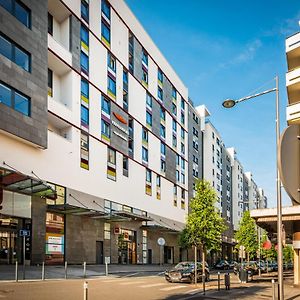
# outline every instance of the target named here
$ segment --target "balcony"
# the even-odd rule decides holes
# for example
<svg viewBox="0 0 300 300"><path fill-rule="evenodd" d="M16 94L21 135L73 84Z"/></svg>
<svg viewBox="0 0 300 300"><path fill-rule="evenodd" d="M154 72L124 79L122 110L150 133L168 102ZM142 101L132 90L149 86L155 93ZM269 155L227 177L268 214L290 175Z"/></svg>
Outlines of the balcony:
<svg viewBox="0 0 300 300"><path fill-rule="evenodd" d="M286 39L286 52L287 58L288 70L290 71L300 66L300 32L299 32Z"/></svg>
<svg viewBox="0 0 300 300"><path fill-rule="evenodd" d="M288 98L289 104L294 104L300 102L299 96L300 88L300 68L297 68L291 71L286 74L286 83L288 95Z"/></svg>
<svg viewBox="0 0 300 300"><path fill-rule="evenodd" d="M297 123L298 125L300 122L300 102L293 104L288 106L286 109L286 118L289 125Z"/></svg>

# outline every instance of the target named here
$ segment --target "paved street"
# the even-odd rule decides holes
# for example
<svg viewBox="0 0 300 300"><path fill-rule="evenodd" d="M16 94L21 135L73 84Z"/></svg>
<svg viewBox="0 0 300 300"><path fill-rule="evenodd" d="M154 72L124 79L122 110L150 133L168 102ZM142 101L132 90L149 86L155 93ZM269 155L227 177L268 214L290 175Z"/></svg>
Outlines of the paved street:
<svg viewBox="0 0 300 300"><path fill-rule="evenodd" d="M131 273L124 275L114 275L87 280L89 289L88 292L89 299L110 299L114 300L139 299L147 300L154 299L234 299L271 299L271 286L269 278L264 281L242 284L238 283L236 276L232 275L231 286L231 291L226 291L222 285L222 291L217 291L217 286L216 275L212 275L212 280L207 284L205 297L203 295L201 282L196 288L193 284L183 283L168 283L161 274L151 275ZM29 281L16 283L12 282L4 282L0 283L0 299L15 300L46 300L50 299L79 300L83 300L83 286L84 280L80 279L71 279L66 281L64 280ZM292 287L289 281L286 285L286 299L300 299L300 289Z"/></svg>

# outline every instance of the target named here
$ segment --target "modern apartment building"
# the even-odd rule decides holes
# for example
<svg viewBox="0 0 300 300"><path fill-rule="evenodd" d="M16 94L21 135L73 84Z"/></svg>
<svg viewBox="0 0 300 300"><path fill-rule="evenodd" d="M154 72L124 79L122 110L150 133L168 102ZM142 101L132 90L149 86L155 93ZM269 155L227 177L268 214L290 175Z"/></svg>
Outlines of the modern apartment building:
<svg viewBox="0 0 300 300"><path fill-rule="evenodd" d="M159 237L166 239L162 249L163 263L173 263L185 258L177 245L177 233L183 228L188 208L188 90L124 2L120 0L38 0L1 1L0 8L1 23L0 36L0 156L1 160L0 173L0 225L1 249L6 249L0 257L0 263L12 263L23 260L20 230L27 229L31 236L26 237L26 260L31 263L62 263L65 259L70 263L147 263L159 263L161 247L156 243Z"/></svg>

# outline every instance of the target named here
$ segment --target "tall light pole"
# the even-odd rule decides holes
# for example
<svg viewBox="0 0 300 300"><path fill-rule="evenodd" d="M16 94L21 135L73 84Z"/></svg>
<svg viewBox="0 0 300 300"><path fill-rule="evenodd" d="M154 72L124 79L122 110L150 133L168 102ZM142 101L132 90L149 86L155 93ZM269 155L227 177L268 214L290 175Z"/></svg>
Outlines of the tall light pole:
<svg viewBox="0 0 300 300"><path fill-rule="evenodd" d="M277 169L276 184L277 206L277 235L278 255L277 259L278 265L278 279L279 291L278 295L280 300L284 300L283 279L283 258L282 253L283 255L282 246L282 211L281 188L281 183L279 175L278 159L279 149L280 129L279 106L279 94L278 75L275 78L275 83L276 87L262 92L245 97L236 100L230 99L225 100L222 105L226 108L231 108L238 103L263 95L273 92L276 92L276 163Z"/></svg>

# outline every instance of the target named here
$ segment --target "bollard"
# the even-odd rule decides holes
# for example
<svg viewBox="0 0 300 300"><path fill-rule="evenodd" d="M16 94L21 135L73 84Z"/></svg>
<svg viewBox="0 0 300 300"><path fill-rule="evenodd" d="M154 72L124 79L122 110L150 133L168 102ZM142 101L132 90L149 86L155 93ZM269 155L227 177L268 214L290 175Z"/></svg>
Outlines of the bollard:
<svg viewBox="0 0 300 300"><path fill-rule="evenodd" d="M220 272L218 272L218 291L220 291Z"/></svg>
<svg viewBox="0 0 300 300"><path fill-rule="evenodd" d="M67 261L65 261L65 279L67 279Z"/></svg>
<svg viewBox="0 0 300 300"><path fill-rule="evenodd" d="M108 264L109 263L105 262L105 275L108 276Z"/></svg>
<svg viewBox="0 0 300 300"><path fill-rule="evenodd" d="M273 278L271 282L272 282L272 300L276 300L275 290L276 290L275 280Z"/></svg>
<svg viewBox="0 0 300 300"><path fill-rule="evenodd" d="M230 290L230 274L228 273L227 274L226 273L224 277L225 285L225 290Z"/></svg>
<svg viewBox="0 0 300 300"><path fill-rule="evenodd" d="M16 261L15 270L15 281L18 282L18 261Z"/></svg>
<svg viewBox="0 0 300 300"><path fill-rule="evenodd" d="M88 282L85 281L83 286L84 292L84 298L82 299L87 300L88 300Z"/></svg>
<svg viewBox="0 0 300 300"><path fill-rule="evenodd" d="M45 264L43 260L42 265L42 279L44 282L45 278Z"/></svg>
<svg viewBox="0 0 300 300"><path fill-rule="evenodd" d="M205 277L206 277L204 273L202 276L203 290L203 295L205 295Z"/></svg>
<svg viewBox="0 0 300 300"><path fill-rule="evenodd" d="M86 278L86 262L84 262L83 265L83 277Z"/></svg>

